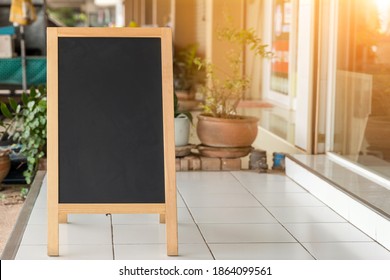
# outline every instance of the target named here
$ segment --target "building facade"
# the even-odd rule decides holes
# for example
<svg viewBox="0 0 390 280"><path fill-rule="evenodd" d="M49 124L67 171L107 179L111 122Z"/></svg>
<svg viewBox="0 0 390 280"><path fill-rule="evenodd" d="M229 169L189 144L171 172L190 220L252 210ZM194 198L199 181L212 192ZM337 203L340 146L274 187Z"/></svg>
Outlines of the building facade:
<svg viewBox="0 0 390 280"><path fill-rule="evenodd" d="M224 67L222 59L227 47L217 39L216 29L225 23L227 15L235 26L254 29L274 54L273 59L255 59L249 49L243 49L243 56L245 63L243 70L252 80L251 86L247 93L247 99L256 101L259 105L241 109L242 113L260 116L258 139L254 145L270 152L277 151L290 153L327 154L350 165L359 167L388 181L390 175L390 90L390 1L384 0L205 0L125 0L126 22L134 18L147 25L168 26L173 27L175 47L180 48L196 43L200 55ZM150 15L145 11L153 11Z"/></svg>

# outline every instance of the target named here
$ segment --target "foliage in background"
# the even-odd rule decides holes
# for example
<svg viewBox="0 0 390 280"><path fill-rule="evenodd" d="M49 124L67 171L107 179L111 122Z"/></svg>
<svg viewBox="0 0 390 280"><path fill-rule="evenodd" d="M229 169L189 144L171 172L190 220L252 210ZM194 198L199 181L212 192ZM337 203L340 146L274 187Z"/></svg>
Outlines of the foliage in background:
<svg viewBox="0 0 390 280"><path fill-rule="evenodd" d="M19 105L14 99L9 98L9 108L5 103L1 103L1 111L5 117L16 122L20 126L11 134L14 140L21 144L21 153L27 157L27 169L23 174L28 184L30 184L38 166L39 159L46 155L46 144L47 138L46 129L47 117L46 119L47 99L46 89L43 85L37 88L31 86L29 94L23 93L22 96L22 101Z"/></svg>
<svg viewBox="0 0 390 280"><path fill-rule="evenodd" d="M197 57L198 46L195 44L188 46L185 48L174 53L173 65L174 81L174 86L175 90L190 91L195 90L196 85L203 82L204 78L202 74L198 69L194 62Z"/></svg>
<svg viewBox="0 0 390 280"><path fill-rule="evenodd" d="M21 195L22 199L26 199L27 197L27 195L29 191L29 189L24 187L25 188L22 188L20 192L20 197Z"/></svg>
<svg viewBox="0 0 390 280"><path fill-rule="evenodd" d="M242 57L241 53L244 46L248 46L251 51L257 56L264 57L272 57L272 52L267 50L267 45L263 44L260 38L257 37L254 29L238 29L231 26L220 28L217 31L219 41L223 40L233 44L231 50L227 52L225 58L230 68L228 72L223 69L217 69L216 65L206 60L197 58L193 61L198 67L198 69L204 69L206 73L207 83L201 89L205 97L205 103L203 106L203 112L214 117L223 118L237 118L236 110L239 103L244 97L246 89L250 86L250 79L242 73L243 65Z"/></svg>
<svg viewBox="0 0 390 280"><path fill-rule="evenodd" d="M48 8L47 11L48 15L55 20L68 27L85 26L87 21L87 16L78 9L67 7L63 7L61 8Z"/></svg>
<svg viewBox="0 0 390 280"><path fill-rule="evenodd" d="M0 133L0 141L3 142L7 142L15 130L17 126L15 118L11 118L11 119L4 115L4 112L3 115L6 118L1 120L0 121L0 127L2 127L2 129ZM6 104L2 102L0 105L0 108L2 112L5 110L9 109L8 108ZM12 102L14 101L12 98Z"/></svg>

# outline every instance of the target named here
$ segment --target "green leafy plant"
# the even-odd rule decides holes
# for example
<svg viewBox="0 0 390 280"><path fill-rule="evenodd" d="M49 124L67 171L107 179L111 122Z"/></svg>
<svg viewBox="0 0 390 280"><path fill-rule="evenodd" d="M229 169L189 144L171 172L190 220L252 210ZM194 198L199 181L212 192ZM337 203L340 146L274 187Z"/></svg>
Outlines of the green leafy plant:
<svg viewBox="0 0 390 280"><path fill-rule="evenodd" d="M17 126L16 122L16 118L13 117L12 114L8 114L9 112L7 105L3 102L1 102L0 107L1 111L3 114L3 119L0 120L0 126L2 129L0 133L0 141L3 142L7 142L13 133ZM10 100L11 103L12 101L12 106L16 106L13 102L15 102L11 97ZM11 118L8 117L12 116L11 117Z"/></svg>
<svg viewBox="0 0 390 280"><path fill-rule="evenodd" d="M230 71L226 71L217 67L216 65L204 59L195 58L194 62L198 69L204 69L206 75L207 83L200 88L205 97L205 103L203 106L203 113L218 118L238 118L237 113L237 107L240 101L244 98L245 92L250 84L250 79L242 73L243 62L241 53L242 47L247 46L256 56L265 57L272 57L272 52L267 50L267 45L262 43L261 39L257 37L254 29L238 29L230 26L217 29L218 39L233 43L232 49L226 53L225 59L230 67Z"/></svg>
<svg viewBox="0 0 390 280"><path fill-rule="evenodd" d="M23 187L20 192L20 195L22 199L26 199L27 197L27 195L29 191L29 189L25 187Z"/></svg>
<svg viewBox="0 0 390 280"><path fill-rule="evenodd" d="M173 68L174 80L174 84L175 90L182 91L188 91L190 92L194 90L197 84L202 82L203 80L202 72L199 71L197 66L194 62L197 57L198 46L195 44L188 46L185 48L174 53Z"/></svg>
<svg viewBox="0 0 390 280"><path fill-rule="evenodd" d="M48 7L47 12L48 16L58 22L64 26L72 27L81 26L85 26L87 21L87 17L86 14L81 12L80 9L76 8L66 7L56 8L52 8Z"/></svg>
<svg viewBox="0 0 390 280"><path fill-rule="evenodd" d="M19 105L14 99L9 98L9 109L6 103L1 103L0 107L3 115L9 120L17 124L17 128L11 133L14 140L21 144L21 153L27 157L27 169L23 174L28 184L30 184L38 166L39 159L46 155L46 143L47 139L46 130L46 124L47 120L46 116L47 102L46 88L44 86L40 86L36 89L35 87L30 87L30 94L22 93L21 103Z"/></svg>

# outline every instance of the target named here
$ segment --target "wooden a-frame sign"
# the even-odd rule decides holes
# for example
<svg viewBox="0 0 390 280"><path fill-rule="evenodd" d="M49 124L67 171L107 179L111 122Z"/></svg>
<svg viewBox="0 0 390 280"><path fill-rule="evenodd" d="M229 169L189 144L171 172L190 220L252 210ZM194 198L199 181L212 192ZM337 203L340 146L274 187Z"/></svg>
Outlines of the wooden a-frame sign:
<svg viewBox="0 0 390 280"><path fill-rule="evenodd" d="M59 223L67 223L67 214L104 214L155 213L160 215L160 223L166 223L167 254L173 256L178 254L174 132L173 109L172 37L170 28L47 28L47 39L48 147L48 256L59 256Z"/></svg>

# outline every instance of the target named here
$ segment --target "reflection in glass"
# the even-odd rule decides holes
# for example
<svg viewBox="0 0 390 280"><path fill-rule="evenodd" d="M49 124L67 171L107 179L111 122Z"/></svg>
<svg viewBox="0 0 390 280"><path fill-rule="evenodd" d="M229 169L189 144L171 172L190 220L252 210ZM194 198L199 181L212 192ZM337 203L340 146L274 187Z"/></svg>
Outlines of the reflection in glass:
<svg viewBox="0 0 390 280"><path fill-rule="evenodd" d="M276 92L288 95L288 88L289 46L289 41L292 17L292 5L290 0L273 0L273 18L272 41L272 51L275 55L271 63L271 81L270 85L272 90Z"/></svg>
<svg viewBox="0 0 390 280"><path fill-rule="evenodd" d="M339 15L336 80L334 138L334 151L385 176L390 177L390 0L348 0L339 2Z"/></svg>

